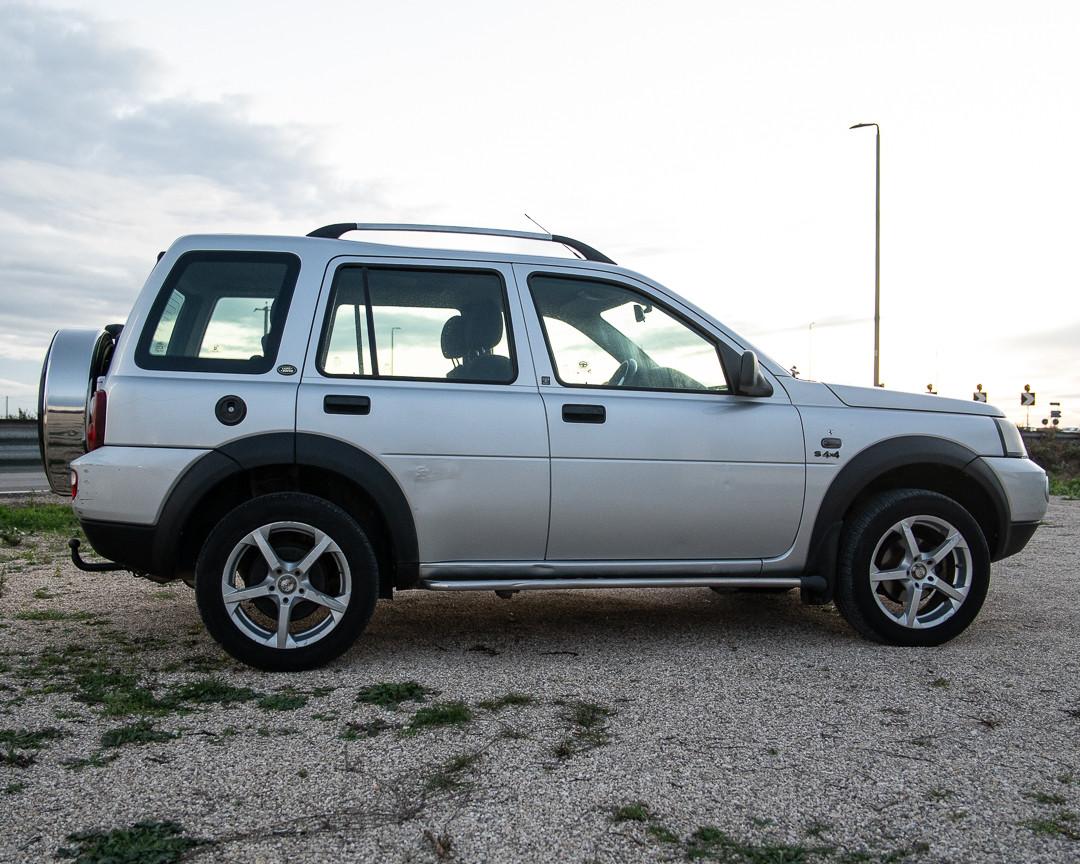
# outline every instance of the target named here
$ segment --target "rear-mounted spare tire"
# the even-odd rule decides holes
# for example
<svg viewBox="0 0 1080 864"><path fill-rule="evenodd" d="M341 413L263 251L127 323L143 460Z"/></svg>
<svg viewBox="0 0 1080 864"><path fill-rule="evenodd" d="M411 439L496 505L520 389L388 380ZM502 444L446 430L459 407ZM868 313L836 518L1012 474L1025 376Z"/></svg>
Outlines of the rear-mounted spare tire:
<svg viewBox="0 0 1080 864"><path fill-rule="evenodd" d="M111 325L103 330L61 330L56 332L45 357L39 386L38 413L39 444L43 466L52 492L62 495L71 495L70 463L87 451L87 424L91 402L98 378L107 372L122 325Z"/></svg>

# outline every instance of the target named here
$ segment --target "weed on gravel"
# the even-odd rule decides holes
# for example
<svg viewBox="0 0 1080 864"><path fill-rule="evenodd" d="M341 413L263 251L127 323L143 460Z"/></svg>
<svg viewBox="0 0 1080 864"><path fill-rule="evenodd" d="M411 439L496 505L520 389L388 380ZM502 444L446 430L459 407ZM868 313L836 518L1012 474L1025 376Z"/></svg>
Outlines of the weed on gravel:
<svg viewBox="0 0 1080 864"><path fill-rule="evenodd" d="M460 790L468 785L462 776L479 762L481 754L477 752L458 755L448 760L425 781L425 790L429 792L440 792Z"/></svg>
<svg viewBox="0 0 1080 864"><path fill-rule="evenodd" d="M347 721L344 729L340 736L342 740L351 741L376 737L383 732L397 727L380 718L375 718L374 720L365 722Z"/></svg>
<svg viewBox="0 0 1080 864"><path fill-rule="evenodd" d="M215 676L208 676L174 688L169 691L168 699L174 703L185 703L198 705L219 704L227 705L251 701L260 697L259 693L247 687L237 687L229 684L222 678Z"/></svg>
<svg viewBox="0 0 1080 864"><path fill-rule="evenodd" d="M538 704L538 700L530 695L513 692L510 692L500 697L484 700L477 703L478 707L484 710L497 712L506 707L513 707L530 706Z"/></svg>
<svg viewBox="0 0 1080 864"><path fill-rule="evenodd" d="M184 835L182 826L174 822L160 822L142 821L128 828L116 829L108 831L91 831L79 832L68 835L67 840L77 845L58 849L56 857L71 859L78 864L172 864L181 860L186 852L206 842Z"/></svg>
<svg viewBox="0 0 1080 864"><path fill-rule="evenodd" d="M614 711L598 704L579 701L562 704L564 708L562 718L570 727L569 734L554 745L552 753L560 761L568 759L577 753L605 745L611 740L608 719L614 715Z"/></svg>
<svg viewBox="0 0 1080 864"><path fill-rule="evenodd" d="M169 741L179 737L179 733L173 733L155 728L154 724L147 720L142 720L137 722L105 731L101 737L101 746L111 748L134 744L141 745Z"/></svg>
<svg viewBox="0 0 1080 864"><path fill-rule="evenodd" d="M428 695L433 695L437 692L425 687L414 681L372 684L361 689L356 699L358 703L375 705L383 708L396 709L403 702L426 702Z"/></svg>
<svg viewBox="0 0 1080 864"><path fill-rule="evenodd" d="M433 704L419 709L415 712L404 730L405 734L416 734L427 728L446 726L464 726L471 722L473 718L472 710L462 701L452 701Z"/></svg>

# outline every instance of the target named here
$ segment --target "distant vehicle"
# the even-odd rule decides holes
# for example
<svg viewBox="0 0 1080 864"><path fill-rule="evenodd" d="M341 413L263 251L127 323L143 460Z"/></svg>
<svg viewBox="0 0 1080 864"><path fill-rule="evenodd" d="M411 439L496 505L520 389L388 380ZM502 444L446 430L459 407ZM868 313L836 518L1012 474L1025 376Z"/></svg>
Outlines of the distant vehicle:
<svg viewBox="0 0 1080 864"><path fill-rule="evenodd" d="M178 239L153 269L125 325L56 333L44 364L40 400L42 454L53 491L70 495L88 540L109 563L87 564L73 545L72 558L83 568L126 569L159 581L180 579L194 586L203 622L229 653L254 667L283 670L317 667L345 651L365 627L377 600L406 589L515 591L559 588L696 587L780 590L799 587L806 603L834 602L856 631L873 640L901 645L936 645L957 636L974 620L988 591L991 562L1023 549L1048 507L1047 476L1027 456L1019 432L997 408L980 403L799 380L693 304L570 237L487 229L344 224L321 228L306 237L192 236ZM386 229L520 237L563 243L582 259L391 246L339 239L349 230Z"/></svg>

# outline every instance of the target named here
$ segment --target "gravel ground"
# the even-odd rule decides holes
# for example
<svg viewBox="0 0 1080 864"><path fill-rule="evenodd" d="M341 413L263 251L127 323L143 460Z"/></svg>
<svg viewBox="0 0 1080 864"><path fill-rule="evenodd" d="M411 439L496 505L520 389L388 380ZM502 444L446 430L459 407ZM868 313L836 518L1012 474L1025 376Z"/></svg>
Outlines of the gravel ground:
<svg viewBox="0 0 1080 864"><path fill-rule="evenodd" d="M996 566L989 598L976 624L957 641L936 649L893 649L857 639L832 608L802 607L796 595L717 594L700 590L522 593L513 598L409 592L380 603L369 629L348 656L324 669L298 675L269 675L237 666L203 632L189 588L157 585L118 574L82 574L65 561L62 538L37 538L0 551L4 581L0 610L0 767L0 862L51 859L73 832L126 829L143 820L176 822L178 835L159 827L161 849L183 837L205 841L182 856L196 862L343 861L674 861L695 858L748 862L1073 861L1080 859L1080 669L1075 582L1080 565L1080 502L1053 500L1046 523L1025 552ZM413 681L430 691L395 708L356 701L365 686ZM421 726L428 709L456 702L444 714L461 725ZM480 705L511 693L523 704ZM52 730L54 737L13 735Z"/></svg>

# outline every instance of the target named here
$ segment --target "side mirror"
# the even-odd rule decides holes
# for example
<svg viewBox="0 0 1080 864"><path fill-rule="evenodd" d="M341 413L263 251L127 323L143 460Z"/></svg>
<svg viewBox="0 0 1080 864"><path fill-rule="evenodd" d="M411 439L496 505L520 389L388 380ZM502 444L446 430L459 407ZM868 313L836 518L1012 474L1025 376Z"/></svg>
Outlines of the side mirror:
<svg viewBox="0 0 1080 864"><path fill-rule="evenodd" d="M772 384L762 375L756 353L750 349L742 354L740 361L737 391L737 395L757 397L767 397L773 394Z"/></svg>

